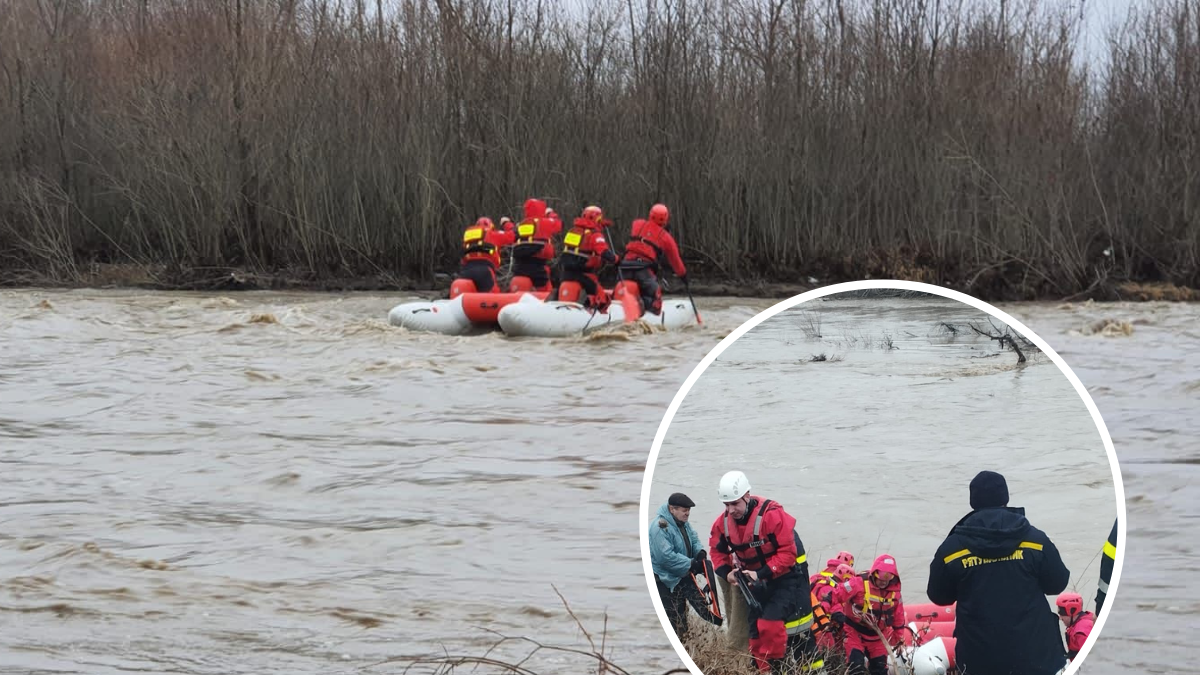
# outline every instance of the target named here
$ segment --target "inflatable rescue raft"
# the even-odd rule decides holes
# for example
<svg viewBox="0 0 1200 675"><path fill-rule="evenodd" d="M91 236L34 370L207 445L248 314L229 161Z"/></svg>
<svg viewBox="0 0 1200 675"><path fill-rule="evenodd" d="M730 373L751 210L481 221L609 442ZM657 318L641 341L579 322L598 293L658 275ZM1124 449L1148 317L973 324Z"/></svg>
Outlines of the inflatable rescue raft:
<svg viewBox="0 0 1200 675"><path fill-rule="evenodd" d="M550 294L546 292L489 292L485 293L463 293L449 300L418 301L399 304L388 313L389 324L416 331L433 332L449 335L464 335L496 329L499 312L524 297L538 303Z"/></svg>
<svg viewBox="0 0 1200 675"><path fill-rule="evenodd" d="M909 662L913 675L946 675L954 671L956 664L954 657L955 637L937 637L912 649L905 657ZM893 672L910 672L905 668L901 667Z"/></svg>
<svg viewBox="0 0 1200 675"><path fill-rule="evenodd" d="M906 615L914 619L908 625L900 658L905 662L902 666L892 662L892 672L916 675L949 675L956 672L956 662L955 653L956 639L953 635L956 621L956 605L942 606L927 604L905 605ZM1065 667L1058 674L1065 672Z"/></svg>
<svg viewBox="0 0 1200 675"><path fill-rule="evenodd" d="M605 327L626 323L626 310L619 302L612 302L605 312L589 309L578 303L557 301L541 301L528 295L501 309L498 315L498 321L502 330L509 336L554 337L578 336ZM675 330L697 324L695 313L689 300L664 300L660 315L646 314L633 320L670 330Z"/></svg>
<svg viewBox="0 0 1200 675"><path fill-rule="evenodd" d="M901 636L903 640L902 660L907 663L899 668L893 659L892 672L916 675L946 675L954 669L954 633L956 605L941 606L930 603L905 605L906 616L911 619Z"/></svg>

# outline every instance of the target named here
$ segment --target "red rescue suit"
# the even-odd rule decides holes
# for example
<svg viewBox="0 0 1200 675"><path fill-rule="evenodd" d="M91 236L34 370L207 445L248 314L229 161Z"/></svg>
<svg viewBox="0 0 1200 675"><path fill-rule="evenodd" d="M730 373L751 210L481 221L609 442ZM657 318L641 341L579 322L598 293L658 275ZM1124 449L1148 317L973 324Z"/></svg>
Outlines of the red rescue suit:
<svg viewBox="0 0 1200 675"><path fill-rule="evenodd" d="M556 217L547 216L547 209L544 201L536 199L528 199L524 206L524 217L516 227L516 240L512 248L514 277L526 277L531 280L533 288L539 290L551 290L549 263L553 260L555 253L552 237L562 231L562 222Z"/></svg>
<svg viewBox="0 0 1200 675"><path fill-rule="evenodd" d="M608 304L608 298L600 284L597 273L604 263L614 264L617 260L609 245L601 229L611 223L604 221L598 222L584 218L576 218L573 227L563 236L563 250L560 258L561 274L560 283L566 281L576 281L582 286L591 306L603 307Z"/></svg>
<svg viewBox="0 0 1200 675"><path fill-rule="evenodd" d="M1095 623L1095 616L1090 612L1083 612L1078 614L1066 630L1068 658L1073 659L1082 648L1088 637Z"/></svg>
<svg viewBox="0 0 1200 675"><path fill-rule="evenodd" d="M686 269L679 252L678 246L674 238L666 228L645 219L633 220L631 238L625 249L624 261L649 263L656 273L664 258L676 276L681 277L686 276Z"/></svg>
<svg viewBox="0 0 1200 675"><path fill-rule="evenodd" d="M810 587L814 598L828 616L832 617L835 612L842 612L841 605L835 601L836 591L839 584L832 571L828 569L810 577ZM817 633L816 638L818 646L827 649L835 649L838 643L837 630L830 629Z"/></svg>
<svg viewBox="0 0 1200 675"><path fill-rule="evenodd" d="M504 230L497 230L493 226L476 224L466 229L463 235L463 246L459 279L469 279L474 283L476 292L489 292L496 288L496 271L500 264L500 249L515 242L515 234L511 223L506 223Z"/></svg>
<svg viewBox="0 0 1200 675"><path fill-rule="evenodd" d="M845 616L845 646L848 662L854 667L856 659L867 658L870 674L886 673L888 648L871 624L877 626L891 644L896 644L901 640L894 630L904 628L906 624L901 592L901 585L893 556L885 554L877 558L870 572L849 579L839 585L834 600L842 605L841 609ZM885 588L878 588L872 580L876 572L888 572L896 576Z"/></svg>
<svg viewBox="0 0 1200 675"><path fill-rule="evenodd" d="M620 267L623 279L637 283L643 311L660 314L662 304L662 288L658 281L659 268L664 258L676 275L681 278L686 276L686 268L680 256L677 243L664 226L646 219L633 220L631 239L626 247Z"/></svg>
<svg viewBox="0 0 1200 675"><path fill-rule="evenodd" d="M502 230L498 230L493 227L474 225L465 230L463 236L463 253L461 264L479 260L486 262L494 269L498 269L501 263L500 248L514 244L516 237L513 226L509 221Z"/></svg>
<svg viewBox="0 0 1200 675"><path fill-rule="evenodd" d="M770 669L770 662L784 658L788 640L786 621L792 618L798 603L791 593L808 591L806 581L798 578L799 587L792 590L789 580L797 575L797 550L795 542L795 519L784 511L778 503L751 495L751 506L742 522L723 512L713 524L710 534L710 553L717 575L725 577L735 568L754 571L768 583L767 588L770 595L763 604L762 616L751 616L750 651L761 670ZM771 593L773 585L779 590Z"/></svg>

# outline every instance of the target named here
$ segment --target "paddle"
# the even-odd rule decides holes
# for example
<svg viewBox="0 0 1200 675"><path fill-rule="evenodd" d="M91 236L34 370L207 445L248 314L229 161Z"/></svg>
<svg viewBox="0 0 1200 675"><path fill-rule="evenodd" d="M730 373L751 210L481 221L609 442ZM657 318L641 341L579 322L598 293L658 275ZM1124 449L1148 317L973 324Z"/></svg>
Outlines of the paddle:
<svg viewBox="0 0 1200 675"><path fill-rule="evenodd" d="M694 299L690 290L690 285L685 276L684 281L685 289L687 293L697 320L697 323L702 325L703 323L701 318L698 312Z"/></svg>

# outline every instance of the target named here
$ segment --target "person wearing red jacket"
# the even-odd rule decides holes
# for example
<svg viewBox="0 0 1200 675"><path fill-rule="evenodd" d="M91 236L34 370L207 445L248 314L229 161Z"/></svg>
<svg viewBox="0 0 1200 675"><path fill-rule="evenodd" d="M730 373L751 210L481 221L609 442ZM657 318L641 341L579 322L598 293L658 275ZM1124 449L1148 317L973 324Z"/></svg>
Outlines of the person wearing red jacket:
<svg viewBox="0 0 1200 675"><path fill-rule="evenodd" d="M496 229L490 218L482 217L464 231L463 238L463 247L460 270L456 278L469 280L474 283L476 292L490 292L497 286L496 272L500 265L500 249L515 242L515 232L511 222L506 222L503 230Z"/></svg>
<svg viewBox="0 0 1200 675"><path fill-rule="evenodd" d="M739 574L747 581L760 608L748 611L750 653L760 672L781 672L789 648L789 633L793 633L794 642L815 645L808 630L813 619L804 558L798 551L795 519L774 501L751 495L749 482L744 473L732 470L720 479L719 495L726 509L714 521L710 534L710 554L717 575L725 578L732 586L737 587Z"/></svg>
<svg viewBox="0 0 1200 675"><path fill-rule="evenodd" d="M642 301L643 311L659 315L662 305L662 293L658 278L660 267L665 261L685 285L687 284L687 271L680 255L677 243L668 230L669 210L664 204L654 204L650 210L648 219L633 220L631 237L619 267L623 279L636 281Z"/></svg>
<svg viewBox="0 0 1200 675"><path fill-rule="evenodd" d="M1065 592L1058 596L1056 603L1058 613L1061 620L1066 627L1067 649L1067 659L1072 660L1078 655L1091 632L1095 622L1095 615L1083 610L1083 599L1080 594L1072 592Z"/></svg>
<svg viewBox="0 0 1200 675"><path fill-rule="evenodd" d="M585 306L603 308L609 304L609 299L600 284L598 273L604 263L615 264L617 259L604 236L603 229L611 225L611 221L604 218L602 210L597 206L588 206L583 211L580 218L576 218L573 227L564 235L562 254L560 258L560 283L567 281L574 281L580 284L587 296Z"/></svg>
<svg viewBox="0 0 1200 675"><path fill-rule="evenodd" d="M840 584L835 594L835 603L840 603L845 627L845 646L850 675L860 675L865 672L875 675L887 675L889 645L900 643L900 637L895 631L907 626L901 593L901 585L894 557L885 553L876 559L870 571L860 576L853 576ZM889 644L880 638L876 628L883 634ZM862 668L865 659L868 668Z"/></svg>
<svg viewBox="0 0 1200 675"><path fill-rule="evenodd" d="M543 200L531 198L524 203L524 217L516 228L516 240L512 248L512 262L513 280L510 286L510 291L536 290L549 292L552 288L550 264L555 255L552 237L562 231L562 223L552 211L548 212L546 204Z"/></svg>
<svg viewBox="0 0 1200 675"><path fill-rule="evenodd" d="M832 571L827 570L812 577L811 585L813 597L821 606L826 614L831 617L835 625L830 629L816 634L817 647L831 652L842 646L841 627L846 622L842 604L837 599L839 585L852 577L856 576L852 567L835 559L831 559L828 563L837 563Z"/></svg>

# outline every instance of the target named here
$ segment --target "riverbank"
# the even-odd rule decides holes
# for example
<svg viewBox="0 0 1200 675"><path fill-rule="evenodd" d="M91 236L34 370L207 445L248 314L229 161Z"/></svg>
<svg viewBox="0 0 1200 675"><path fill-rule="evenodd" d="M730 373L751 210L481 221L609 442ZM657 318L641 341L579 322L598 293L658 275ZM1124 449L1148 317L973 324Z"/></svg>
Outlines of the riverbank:
<svg viewBox="0 0 1200 675"><path fill-rule="evenodd" d="M363 276L329 277L296 270L261 272L231 267L181 268L165 266L93 264L75 269L63 278L0 269L0 287L79 288L136 288L165 291L212 291L229 292L262 290L344 292L369 291L411 292L421 296L440 297L447 294L454 274L437 272L430 280L383 273ZM1048 292L1036 293L998 286L964 288L949 282L944 286L990 302L1005 301L1196 301L1200 300L1200 290L1167 283L1109 282L1097 284L1081 292L1067 295ZM725 297L786 298L825 286L859 279L855 278L809 279L810 284L764 279L730 279L700 276L691 282L691 292L698 297ZM681 293L683 289L675 278L667 278L667 294ZM921 281L926 280L898 277L902 280Z"/></svg>

